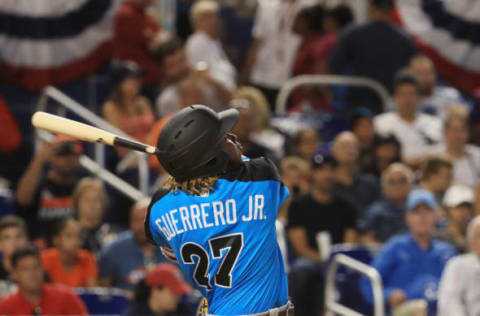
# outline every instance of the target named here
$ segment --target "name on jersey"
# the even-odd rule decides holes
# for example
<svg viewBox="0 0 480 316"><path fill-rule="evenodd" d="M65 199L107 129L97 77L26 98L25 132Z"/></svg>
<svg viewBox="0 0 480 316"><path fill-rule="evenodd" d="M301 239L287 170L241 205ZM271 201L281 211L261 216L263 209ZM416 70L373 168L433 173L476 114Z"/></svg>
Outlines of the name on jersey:
<svg viewBox="0 0 480 316"><path fill-rule="evenodd" d="M263 212L264 206L264 195L255 195L249 196L249 211L247 215L238 216L237 209L237 204L235 199L230 199L223 201L216 201L197 204L192 204L188 206L184 206L168 211L154 222L169 242L174 237L185 232L195 230L227 225L233 225L240 221L248 222L254 220L267 220Z"/></svg>

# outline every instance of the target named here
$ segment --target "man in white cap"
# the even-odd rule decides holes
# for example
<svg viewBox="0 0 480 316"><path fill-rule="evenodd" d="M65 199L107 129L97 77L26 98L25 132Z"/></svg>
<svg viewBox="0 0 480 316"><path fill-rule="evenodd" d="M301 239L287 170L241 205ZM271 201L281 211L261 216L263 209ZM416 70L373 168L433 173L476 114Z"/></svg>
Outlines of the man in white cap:
<svg viewBox="0 0 480 316"><path fill-rule="evenodd" d="M438 316L448 316L453 315L457 316L480 315L480 243L480 216L476 216L470 223L467 230L467 238L470 250L470 253L459 256L449 261L445 269L441 279L438 299Z"/></svg>
<svg viewBox="0 0 480 316"><path fill-rule="evenodd" d="M465 253L467 250L466 234L467 230L467 226L473 216L474 210L473 206L474 204L474 193L472 189L466 186L460 185L453 185L447 190L443 200L443 204L448 218L448 224L447 226L436 231L434 237L450 244L455 248L458 253Z"/></svg>

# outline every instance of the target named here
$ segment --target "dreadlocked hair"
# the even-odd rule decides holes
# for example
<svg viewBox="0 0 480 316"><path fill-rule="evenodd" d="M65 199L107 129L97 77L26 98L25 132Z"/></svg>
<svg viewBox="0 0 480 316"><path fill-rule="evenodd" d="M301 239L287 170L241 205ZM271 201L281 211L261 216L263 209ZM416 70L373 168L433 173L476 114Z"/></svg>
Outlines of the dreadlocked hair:
<svg viewBox="0 0 480 316"><path fill-rule="evenodd" d="M180 182L176 181L173 177L169 177L164 186L164 189L170 190L174 193L178 192L179 189L189 194L199 196L213 191L218 177L214 176L210 176L208 177L202 177L184 181Z"/></svg>

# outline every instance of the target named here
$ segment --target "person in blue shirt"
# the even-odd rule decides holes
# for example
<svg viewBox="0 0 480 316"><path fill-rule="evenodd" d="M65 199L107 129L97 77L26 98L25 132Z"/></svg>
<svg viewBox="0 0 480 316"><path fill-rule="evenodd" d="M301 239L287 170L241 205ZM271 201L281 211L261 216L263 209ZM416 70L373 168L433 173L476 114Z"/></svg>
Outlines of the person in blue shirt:
<svg viewBox="0 0 480 316"><path fill-rule="evenodd" d="M455 255L455 250L449 244L432 239L433 233L435 228L437 203L432 193L423 189L414 190L408 195L406 221L409 233L391 238L384 246L374 259L372 266L377 269L382 279L384 300L387 305L393 310L401 304L410 300L423 299L428 303L429 315L434 315L436 307L436 298L438 286L442 272L448 260ZM362 279L361 285L365 297L371 302L372 298L368 280Z"/></svg>
<svg viewBox="0 0 480 316"><path fill-rule="evenodd" d="M392 163L382 174L382 180L383 198L375 202L366 210L365 215L360 225L360 227L364 234L364 242L383 243L393 236L407 231L405 220L406 206L406 201L414 180L414 175L411 169L402 163Z"/></svg>
<svg viewBox="0 0 480 316"><path fill-rule="evenodd" d="M278 211L288 196L288 189L281 183L277 170L272 162L264 158L248 160L242 158L242 148L235 135L229 133L238 119L238 110L231 109L217 113L205 106L193 105L178 112L170 119L161 132L157 144L159 162L171 176L164 187L155 193L145 220L146 233L164 252L171 259L176 259L186 278L208 301L208 315L268 315L273 314L283 316L293 315L293 307L288 300L288 286L281 253L277 243L275 223Z"/></svg>
<svg viewBox="0 0 480 316"><path fill-rule="evenodd" d="M128 290L133 290L136 283L144 278L148 270L157 264L167 261L158 248L148 242L145 234L144 225L145 214L151 200L147 198L138 201L131 207L129 223L130 225L130 230L120 233L114 241L103 248L100 254L99 263L99 282L101 286L122 288Z"/></svg>

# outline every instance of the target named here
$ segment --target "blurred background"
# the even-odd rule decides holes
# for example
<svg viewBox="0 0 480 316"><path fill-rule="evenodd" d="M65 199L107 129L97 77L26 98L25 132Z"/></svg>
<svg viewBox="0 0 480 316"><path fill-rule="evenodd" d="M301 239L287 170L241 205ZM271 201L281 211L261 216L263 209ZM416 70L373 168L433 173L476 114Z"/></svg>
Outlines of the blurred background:
<svg viewBox="0 0 480 316"><path fill-rule="evenodd" d="M168 179L155 157L121 149L85 143L35 130L30 123L32 114L38 109L80 121L153 145L166 122L176 111L193 104L204 104L218 111L233 107L240 111L240 119L234 130L249 158L265 156L275 162L292 195L277 216L277 233L289 275L290 292L298 315L355 315L352 310L365 315L480 315L480 219L480 111L480 1L469 0L139 0L1 0L0 5L0 211L0 313L16 314L66 314L193 315L201 298L178 275L175 267L144 237L143 220L151 196ZM19 303L21 297L44 287L74 302L56 310L47 304ZM20 268L30 256L39 260L29 271ZM62 284L76 290L63 292L52 284Z"/></svg>

